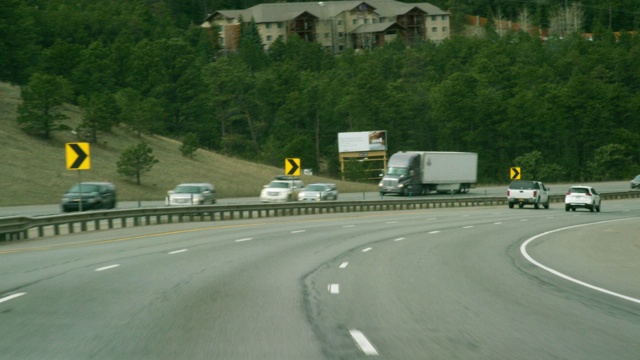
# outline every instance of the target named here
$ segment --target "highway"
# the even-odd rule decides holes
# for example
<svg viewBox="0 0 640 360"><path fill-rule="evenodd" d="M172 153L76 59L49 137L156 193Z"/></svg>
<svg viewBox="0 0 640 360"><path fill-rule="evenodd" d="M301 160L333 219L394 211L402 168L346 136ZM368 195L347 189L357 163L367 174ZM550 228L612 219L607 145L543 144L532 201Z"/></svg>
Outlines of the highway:
<svg viewBox="0 0 640 360"><path fill-rule="evenodd" d="M61 212L60 204L48 204L46 205L33 205L0 207L0 217L19 216L42 216L60 214ZM503 186L481 186L470 189L469 193L463 194L440 194L432 193L420 197L431 199L451 198L456 199L468 197L497 197L504 196L506 199L507 185ZM339 193L339 201L372 200L389 199L393 200L406 199L411 199L411 197L402 197L394 195L389 195L381 197L378 192L363 192L359 193ZM592 184L599 192L622 192L630 190L628 181L617 181L615 182L603 182ZM165 202L160 199L156 201L118 201L117 209L127 209L165 206ZM260 203L259 196L254 197L234 198L222 198L218 199L217 204L222 205L231 205L250 204ZM572 184L546 184L551 188L550 195L564 195Z"/></svg>
<svg viewBox="0 0 640 360"><path fill-rule="evenodd" d="M0 244L0 358L14 359L384 359L640 359L640 262L640 208L636 200L603 201L603 213L567 212L559 204L545 210L498 207L456 208L302 216L214 223L186 223L111 230Z"/></svg>

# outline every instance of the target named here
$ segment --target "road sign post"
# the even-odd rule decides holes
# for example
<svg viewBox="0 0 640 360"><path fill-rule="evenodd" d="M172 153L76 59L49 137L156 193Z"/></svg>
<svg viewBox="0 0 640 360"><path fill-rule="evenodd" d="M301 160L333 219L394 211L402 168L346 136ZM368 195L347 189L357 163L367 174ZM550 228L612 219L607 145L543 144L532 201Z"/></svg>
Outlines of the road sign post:
<svg viewBox="0 0 640 360"><path fill-rule="evenodd" d="M81 143L66 143L66 165L68 170L88 170L90 169L90 143L83 142ZM78 209L81 213L83 211L82 206L82 199L81 172L79 171L78 172L79 196Z"/></svg>

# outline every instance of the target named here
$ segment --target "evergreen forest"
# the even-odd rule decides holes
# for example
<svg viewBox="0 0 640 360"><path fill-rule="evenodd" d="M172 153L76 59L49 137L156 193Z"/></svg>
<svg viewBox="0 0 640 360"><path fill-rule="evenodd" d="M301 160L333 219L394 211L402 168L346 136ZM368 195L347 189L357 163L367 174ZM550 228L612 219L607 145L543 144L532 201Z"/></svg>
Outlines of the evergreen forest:
<svg viewBox="0 0 640 360"><path fill-rule="evenodd" d="M583 31L594 34L590 40L578 33L545 39L522 32L498 33L487 26L485 37L467 37L458 32L441 44L426 43L408 48L400 40L371 51L332 54L315 44L291 38L264 51L254 23L242 26L239 51L223 54L211 33L199 25L207 14L218 9L236 9L256 5L257 1L202 0L3 0L0 4L0 81L21 85L25 104L20 111L20 127L35 136L46 139L57 136L55 131L67 129L64 116L54 113L55 105L65 102L80 106L85 113L82 125L75 130L92 143L115 127L127 127L139 134L166 136L226 155L281 167L284 158L294 157L319 174L340 177L337 138L339 132L387 130L388 153L405 150L478 152L480 183L505 183L511 166L526 167L528 176L545 182L623 180L640 172L640 37L635 35L640 23L640 4L637 0L581 1L584 16ZM548 23L548 14L573 1L519 1L443 0L430 2L453 13L452 29L462 29L461 14L515 19L526 9L540 27ZM32 122L43 115L45 123Z"/></svg>

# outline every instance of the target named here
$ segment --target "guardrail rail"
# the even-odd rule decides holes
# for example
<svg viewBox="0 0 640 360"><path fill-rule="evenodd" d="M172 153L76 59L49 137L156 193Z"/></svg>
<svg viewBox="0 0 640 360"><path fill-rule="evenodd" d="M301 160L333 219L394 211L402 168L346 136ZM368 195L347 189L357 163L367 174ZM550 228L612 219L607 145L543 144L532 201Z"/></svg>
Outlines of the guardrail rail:
<svg viewBox="0 0 640 360"><path fill-rule="evenodd" d="M106 229L200 221L222 221L271 217L321 214L330 213L341 213L439 208L483 206L507 206L507 197L486 197L435 199L423 198L406 198L375 200L314 202L294 202L279 204L213 205L174 207L141 208L122 210L103 210L35 217L19 216L0 218L0 242L51 236ZM629 191L613 193L601 193L602 199L627 199L640 197L640 192ZM549 198L552 203L564 202L564 195L553 195Z"/></svg>

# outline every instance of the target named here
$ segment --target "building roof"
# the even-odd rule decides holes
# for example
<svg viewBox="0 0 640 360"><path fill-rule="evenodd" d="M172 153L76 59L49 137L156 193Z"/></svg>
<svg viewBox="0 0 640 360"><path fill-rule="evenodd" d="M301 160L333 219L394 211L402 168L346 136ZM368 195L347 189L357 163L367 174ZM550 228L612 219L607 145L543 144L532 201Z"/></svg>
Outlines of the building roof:
<svg viewBox="0 0 640 360"><path fill-rule="evenodd" d="M247 21L253 18L256 23L279 22L292 19L305 12L322 19L329 19L338 15L346 11L357 9L362 5L378 14L382 17L392 17L407 13L413 9L417 9L422 11L428 15L449 15L449 12L444 11L433 5L428 3L412 3L410 4L392 0L369 0L363 1L360 0L356 1L331 1L309 2L281 3L264 3L242 10L220 10L208 15L205 20L206 23L219 18L228 18L232 19L241 16Z"/></svg>

